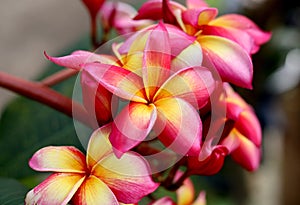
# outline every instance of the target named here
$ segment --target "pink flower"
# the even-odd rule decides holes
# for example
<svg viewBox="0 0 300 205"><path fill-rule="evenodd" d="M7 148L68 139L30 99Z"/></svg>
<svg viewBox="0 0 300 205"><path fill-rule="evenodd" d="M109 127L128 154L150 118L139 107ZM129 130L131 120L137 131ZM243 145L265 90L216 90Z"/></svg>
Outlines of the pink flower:
<svg viewBox="0 0 300 205"><path fill-rule="evenodd" d="M233 83L239 86L247 88L251 88L251 86L253 71L251 59L249 55L258 51L260 45L266 42L270 39L270 33L264 32L259 29L257 25L253 23L250 19L241 15L234 14L224 15L216 18L218 10L215 8L208 7L204 1L188 0L187 3L187 8L173 1L165 0L152 0L148 1L139 9L138 14L134 19L150 19L157 20L162 19L177 26L190 35L197 37L198 42L200 43L204 54L204 65L211 67L215 67L224 81ZM167 20L164 16L168 16Z"/></svg>
<svg viewBox="0 0 300 205"><path fill-rule="evenodd" d="M158 25L146 28L137 33L132 36L121 45L115 45L115 51L122 66L100 63L95 63L85 64L83 72L85 72L104 87L115 95L130 102L125 106L115 118L112 127L112 131L109 138L118 156L134 147L144 140L153 128L162 143L178 153L194 155L199 152L202 128L201 121L197 109L204 106L207 102L211 92L214 88L215 81L211 73L207 68L201 67L202 53L198 43L192 38L172 26L166 26L161 22Z"/></svg>
<svg viewBox="0 0 300 205"><path fill-rule="evenodd" d="M192 182L188 177L183 183L181 187L180 188L176 190L177 202L176 204L170 197L164 197L149 204L152 205L206 205L205 191L201 191L196 199L195 198L195 192L194 187ZM178 172L175 178L179 178L180 177L182 173L180 172Z"/></svg>
<svg viewBox="0 0 300 205"><path fill-rule="evenodd" d="M150 20L133 20L133 18L137 13L137 11L131 6L130 5L123 2L115 1L116 2L107 1L109 2L105 2L101 10L100 15L102 24L104 28L108 30L112 27L116 29L120 34L126 34L132 32L134 32L140 30L145 27L150 25L154 22Z"/></svg>
<svg viewBox="0 0 300 205"><path fill-rule="evenodd" d="M224 128L229 130L229 134L222 139L221 144L227 147L231 156L235 161L246 169L250 171L256 170L259 166L261 154L260 148L262 139L262 134L261 127L259 121L256 116L253 109L236 93L233 90L228 84L225 84L226 95L224 98L224 102L226 103L227 111L227 125L229 126Z"/></svg>
<svg viewBox="0 0 300 205"><path fill-rule="evenodd" d="M29 162L30 167L37 171L54 172L40 184L31 190L26 196L25 203L29 205L34 204L44 205L48 204L57 205L62 205L66 204L71 200L73 204L96 204L119 205L119 202L126 203L137 203L143 197L154 191L158 185L151 180L148 164L144 158L133 152L129 152L123 155L121 159L117 159L113 153L112 148L108 140L111 129L110 124L95 131L92 135L88 145L86 158L77 148L69 146L51 146L43 148L35 153Z"/></svg>

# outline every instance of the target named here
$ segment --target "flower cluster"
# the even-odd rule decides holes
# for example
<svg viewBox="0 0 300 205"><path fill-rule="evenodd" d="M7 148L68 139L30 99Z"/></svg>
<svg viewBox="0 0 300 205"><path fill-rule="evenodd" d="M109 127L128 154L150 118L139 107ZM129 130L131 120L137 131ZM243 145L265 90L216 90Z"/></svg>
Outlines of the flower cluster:
<svg viewBox="0 0 300 205"><path fill-rule="evenodd" d="M193 188L188 177L194 174L203 175L211 175L219 172L223 165L225 157L229 155L239 164L246 169L252 171L258 168L260 159L261 131L259 122L252 108L230 87L229 83L245 88L252 88L253 69L251 55L259 50L260 45L268 41L271 34L261 30L249 19L241 15L231 14L217 17L218 10L208 6L203 0L186 0L186 7L176 2L167 0L149 0L137 11L127 4L118 2L83 1L89 10L92 18L96 18L97 14L102 21L105 29L115 28L120 34L126 34L125 40L120 43L114 43L111 49L114 55L78 50L67 56L53 57L45 53L49 60L61 66L80 71L83 104L90 117L91 124L98 127L90 137L86 156L75 147L46 147L36 152L28 164L37 171L55 172L26 195L26 204L75 204L101 204L138 203L143 197L153 193L159 185L171 190L177 190L177 204L205 204L203 191L194 203ZM151 204L175 204L170 198L166 197L151 202ZM186 167L184 174L177 169L182 166ZM165 170L169 170L169 176L165 176Z"/></svg>

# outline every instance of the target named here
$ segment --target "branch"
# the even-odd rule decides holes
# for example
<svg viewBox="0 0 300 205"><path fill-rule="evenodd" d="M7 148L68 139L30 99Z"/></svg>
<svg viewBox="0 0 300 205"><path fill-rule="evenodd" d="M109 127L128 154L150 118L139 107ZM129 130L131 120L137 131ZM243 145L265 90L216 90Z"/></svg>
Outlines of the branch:
<svg viewBox="0 0 300 205"><path fill-rule="evenodd" d="M0 87L2 87L39 102L65 114L70 117L74 118L86 125L90 127L93 127L90 121L89 116L84 108L80 104L75 102L68 98L40 83L25 80L11 75L0 71Z"/></svg>

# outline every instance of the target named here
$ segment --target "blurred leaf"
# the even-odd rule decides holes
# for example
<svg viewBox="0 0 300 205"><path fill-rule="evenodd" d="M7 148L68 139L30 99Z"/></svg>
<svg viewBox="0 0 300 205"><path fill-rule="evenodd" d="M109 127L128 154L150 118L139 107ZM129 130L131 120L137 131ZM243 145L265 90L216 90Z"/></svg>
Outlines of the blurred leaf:
<svg viewBox="0 0 300 205"><path fill-rule="evenodd" d="M19 205L24 204L24 197L28 190L28 189L16 180L7 178L0 178L0 204L3 205Z"/></svg>

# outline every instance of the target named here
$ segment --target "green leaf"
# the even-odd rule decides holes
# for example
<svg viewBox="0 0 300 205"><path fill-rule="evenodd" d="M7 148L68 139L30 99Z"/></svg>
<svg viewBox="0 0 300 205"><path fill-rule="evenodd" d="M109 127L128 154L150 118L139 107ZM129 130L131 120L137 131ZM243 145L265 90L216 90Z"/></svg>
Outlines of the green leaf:
<svg viewBox="0 0 300 205"><path fill-rule="evenodd" d="M16 180L8 178L0 178L0 204L3 205L19 205L24 204L24 197L28 190L27 188Z"/></svg>

